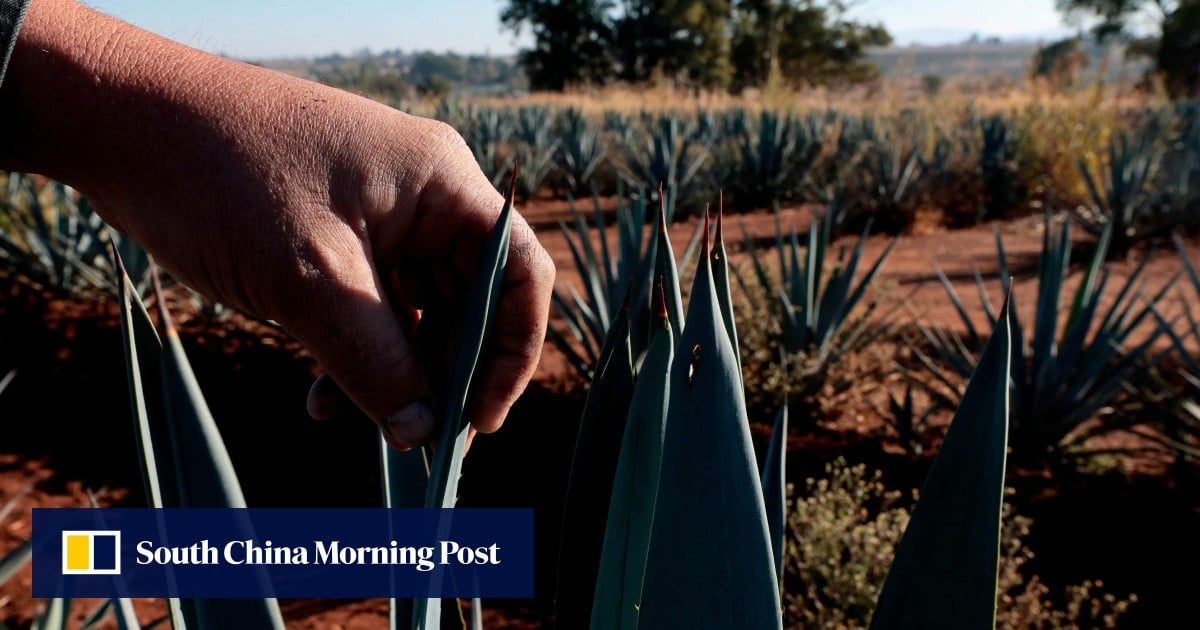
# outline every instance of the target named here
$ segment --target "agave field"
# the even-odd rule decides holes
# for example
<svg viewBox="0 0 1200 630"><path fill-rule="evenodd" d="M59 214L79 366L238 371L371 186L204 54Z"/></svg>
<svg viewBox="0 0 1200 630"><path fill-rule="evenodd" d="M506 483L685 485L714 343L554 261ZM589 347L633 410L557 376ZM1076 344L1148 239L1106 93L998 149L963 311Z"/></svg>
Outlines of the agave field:
<svg viewBox="0 0 1200 630"><path fill-rule="evenodd" d="M1200 147L1200 102L1101 107L919 108L873 113L755 108L598 112L586 107L444 101L426 111L459 128L483 170L509 197L477 275L440 415L439 448L390 452L362 417L319 423L307 419L302 402L317 367L283 332L204 299L156 271L137 245L111 232L73 190L35 176L4 174L0 242L0 627L757 628L1143 628L1187 625L1199 579L1182 569L1200 558ZM31 507L86 506L529 506L536 510L536 597L531 600L32 600L28 564ZM560 269L543 363L500 433L478 437L464 458L472 376L483 351L508 247L508 221L517 210L533 225Z"/></svg>

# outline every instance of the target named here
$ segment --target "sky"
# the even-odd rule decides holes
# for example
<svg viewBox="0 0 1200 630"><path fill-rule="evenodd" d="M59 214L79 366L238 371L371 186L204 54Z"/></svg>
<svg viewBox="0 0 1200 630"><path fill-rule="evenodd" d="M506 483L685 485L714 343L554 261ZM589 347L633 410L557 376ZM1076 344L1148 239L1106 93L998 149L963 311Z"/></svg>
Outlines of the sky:
<svg viewBox="0 0 1200 630"><path fill-rule="evenodd" d="M177 41L212 52L247 59L267 59L386 49L423 50L502 54L512 53L527 41L499 28L500 0L87 0L89 5ZM900 45L915 43L941 44L957 42L976 32L984 36L1052 38L1067 32L1053 6L1055 0L858 0L851 14L857 19L883 22Z"/></svg>

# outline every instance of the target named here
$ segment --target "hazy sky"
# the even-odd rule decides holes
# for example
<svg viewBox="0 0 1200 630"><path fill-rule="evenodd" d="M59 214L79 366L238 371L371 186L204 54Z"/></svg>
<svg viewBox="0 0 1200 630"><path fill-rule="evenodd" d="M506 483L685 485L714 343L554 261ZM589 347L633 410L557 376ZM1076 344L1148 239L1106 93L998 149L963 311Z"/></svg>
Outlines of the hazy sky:
<svg viewBox="0 0 1200 630"><path fill-rule="evenodd" d="M449 50L468 53L510 53L522 43L509 32L501 31L498 17L503 0L89 0L90 5L183 43L240 58L265 58L351 52L362 49ZM959 41L972 32L1005 37L1054 35L1062 31L1061 21L1053 8L1053 0L859 0L853 14L860 19L883 22L902 45L914 41L941 43Z"/></svg>

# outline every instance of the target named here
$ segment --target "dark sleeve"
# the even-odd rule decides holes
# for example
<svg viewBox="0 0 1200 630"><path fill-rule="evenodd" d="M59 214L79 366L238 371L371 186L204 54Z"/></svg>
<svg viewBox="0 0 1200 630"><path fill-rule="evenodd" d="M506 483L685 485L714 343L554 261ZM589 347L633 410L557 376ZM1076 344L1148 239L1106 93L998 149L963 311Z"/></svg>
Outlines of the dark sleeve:
<svg viewBox="0 0 1200 630"><path fill-rule="evenodd" d="M17 38L17 34L29 4L33 0L0 0L0 83L2 81Z"/></svg>

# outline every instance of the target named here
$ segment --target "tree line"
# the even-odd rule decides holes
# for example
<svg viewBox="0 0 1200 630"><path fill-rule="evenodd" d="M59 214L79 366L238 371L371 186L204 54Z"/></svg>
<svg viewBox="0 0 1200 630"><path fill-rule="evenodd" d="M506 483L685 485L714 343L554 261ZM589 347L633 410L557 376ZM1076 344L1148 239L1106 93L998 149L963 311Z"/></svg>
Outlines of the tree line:
<svg viewBox="0 0 1200 630"><path fill-rule="evenodd" d="M1173 96L1179 98L1200 96L1200 0L1055 0L1057 9L1073 24L1080 26L1089 25L1092 36L1099 42L1122 41L1128 43L1127 54L1146 57L1152 60L1164 88Z"/></svg>
<svg viewBox="0 0 1200 630"><path fill-rule="evenodd" d="M853 84L878 77L878 70L865 55L869 47L890 45L891 36L882 25L861 23L848 18L846 2L831 0L508 0L501 13L502 25L515 32L531 31L534 47L522 51L519 58L533 89L560 90L575 85L601 85L615 81L639 83L659 77L698 87L736 91L777 80L796 85Z"/></svg>
<svg viewBox="0 0 1200 630"><path fill-rule="evenodd" d="M853 84L876 78L880 73L866 55L868 47L890 45L891 36L882 25L850 20L846 0L507 0L500 15L504 27L517 33L530 31L534 46L521 52L519 60L533 89L558 90L577 85L601 85L615 81L641 83L659 77L692 86L737 91L778 81L792 86ZM1130 54L1150 58L1166 91L1177 97L1200 96L1200 0L1049 0L1082 34L1051 46L1035 62L1035 75L1067 62L1077 65L1083 28L1088 27L1097 44L1124 40Z"/></svg>

